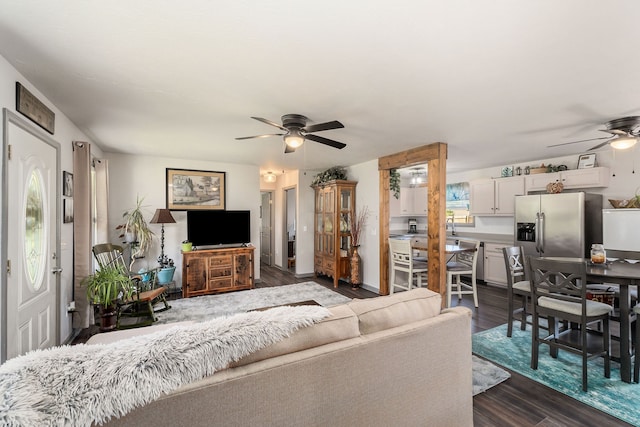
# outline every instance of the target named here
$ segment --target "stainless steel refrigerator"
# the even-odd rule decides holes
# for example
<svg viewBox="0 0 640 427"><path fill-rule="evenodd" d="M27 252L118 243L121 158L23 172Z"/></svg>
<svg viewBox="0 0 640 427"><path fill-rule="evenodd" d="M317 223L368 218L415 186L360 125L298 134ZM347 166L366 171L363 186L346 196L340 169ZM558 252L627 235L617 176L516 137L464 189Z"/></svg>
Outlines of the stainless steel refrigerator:
<svg viewBox="0 0 640 427"><path fill-rule="evenodd" d="M592 243L602 243L602 195L589 194L582 192L575 193L543 194L520 196L515 197L515 244L523 246L526 255L539 256L589 257L590 248Z"/></svg>

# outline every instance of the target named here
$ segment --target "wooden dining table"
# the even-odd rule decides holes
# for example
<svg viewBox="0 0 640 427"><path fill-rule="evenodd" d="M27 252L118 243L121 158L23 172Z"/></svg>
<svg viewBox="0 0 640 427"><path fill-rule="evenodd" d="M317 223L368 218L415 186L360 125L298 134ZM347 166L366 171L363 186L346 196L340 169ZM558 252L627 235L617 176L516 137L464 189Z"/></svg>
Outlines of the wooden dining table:
<svg viewBox="0 0 640 427"><path fill-rule="evenodd" d="M586 269L587 279L589 282L606 283L611 283L619 285L619 306L620 328L620 370L621 380L627 383L631 383L631 323L632 319L631 315L631 301L629 287L640 285L640 263L631 263L621 260L612 261L602 265L596 264L592 264L588 259L580 258L554 257L546 257L546 259L550 259L570 261L581 261L586 263Z"/></svg>
<svg viewBox="0 0 640 427"><path fill-rule="evenodd" d="M587 261L587 280L602 283L614 283L619 285L620 345L620 366L621 380L627 383L631 383L631 323L632 319L630 314L631 310L631 301L629 289L632 286L636 286L640 285L640 263L631 263L620 260L616 260L603 265L592 264Z"/></svg>

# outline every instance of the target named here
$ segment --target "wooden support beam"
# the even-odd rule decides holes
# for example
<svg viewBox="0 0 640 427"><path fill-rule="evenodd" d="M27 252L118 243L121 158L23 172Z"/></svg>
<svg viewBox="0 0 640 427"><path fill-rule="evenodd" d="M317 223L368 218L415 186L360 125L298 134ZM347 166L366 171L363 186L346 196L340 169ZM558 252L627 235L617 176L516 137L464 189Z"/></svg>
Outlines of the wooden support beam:
<svg viewBox="0 0 640 427"><path fill-rule="evenodd" d="M380 267L380 295L387 295L389 291L389 248L388 244L389 232L389 182L390 170L418 165L426 163L428 168L428 197L427 201L428 223L428 288L443 295L442 301L444 306L446 289L446 258L445 254L446 236L445 228L446 194L446 172L447 144L438 142L391 155L379 158L380 217L379 221Z"/></svg>
<svg viewBox="0 0 640 427"><path fill-rule="evenodd" d="M427 223L428 249L427 253L428 269L427 275L428 279L428 288L442 295L443 307L446 299L446 256L445 252L446 238L446 162L447 148L444 144L439 151L437 158L428 161L428 191L427 210L428 214Z"/></svg>
<svg viewBox="0 0 640 427"><path fill-rule="evenodd" d="M389 202L390 186L389 182L390 174L390 169L380 169L379 172L379 224L380 246L379 257L379 286L381 295L385 295L389 294L389 248L388 244L390 215Z"/></svg>

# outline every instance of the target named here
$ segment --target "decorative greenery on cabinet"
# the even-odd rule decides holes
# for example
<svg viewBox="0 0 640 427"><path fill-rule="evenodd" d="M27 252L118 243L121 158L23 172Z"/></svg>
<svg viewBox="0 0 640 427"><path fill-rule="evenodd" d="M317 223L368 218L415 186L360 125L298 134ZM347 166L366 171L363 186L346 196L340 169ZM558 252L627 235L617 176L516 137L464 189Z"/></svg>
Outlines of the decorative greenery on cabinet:
<svg viewBox="0 0 640 427"><path fill-rule="evenodd" d="M314 178L311 184L311 187L314 187L330 181L337 180L347 180L346 168L339 166L335 166L317 174Z"/></svg>

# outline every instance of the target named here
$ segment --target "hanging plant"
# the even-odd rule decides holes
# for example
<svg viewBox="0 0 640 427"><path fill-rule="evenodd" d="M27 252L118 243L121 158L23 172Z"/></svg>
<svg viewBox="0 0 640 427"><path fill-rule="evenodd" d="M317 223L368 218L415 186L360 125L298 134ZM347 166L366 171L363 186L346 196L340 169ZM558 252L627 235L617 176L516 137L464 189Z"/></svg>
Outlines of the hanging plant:
<svg viewBox="0 0 640 427"><path fill-rule="evenodd" d="M143 257L150 248L154 234L150 229L142 211L143 208L142 203L144 198L137 197L136 204L134 208L124 212L123 217L124 223L117 226L116 229L121 231L120 237L124 237L128 234L133 236L132 256L135 258Z"/></svg>
<svg viewBox="0 0 640 427"><path fill-rule="evenodd" d="M317 174L314 178L311 184L311 187L317 186L332 180L347 180L347 176L345 168L340 166L335 166Z"/></svg>
<svg viewBox="0 0 640 427"><path fill-rule="evenodd" d="M397 199L399 199L400 193L400 173L395 169L391 169L390 172L390 176L389 180L390 186L390 190L393 191L393 196Z"/></svg>

